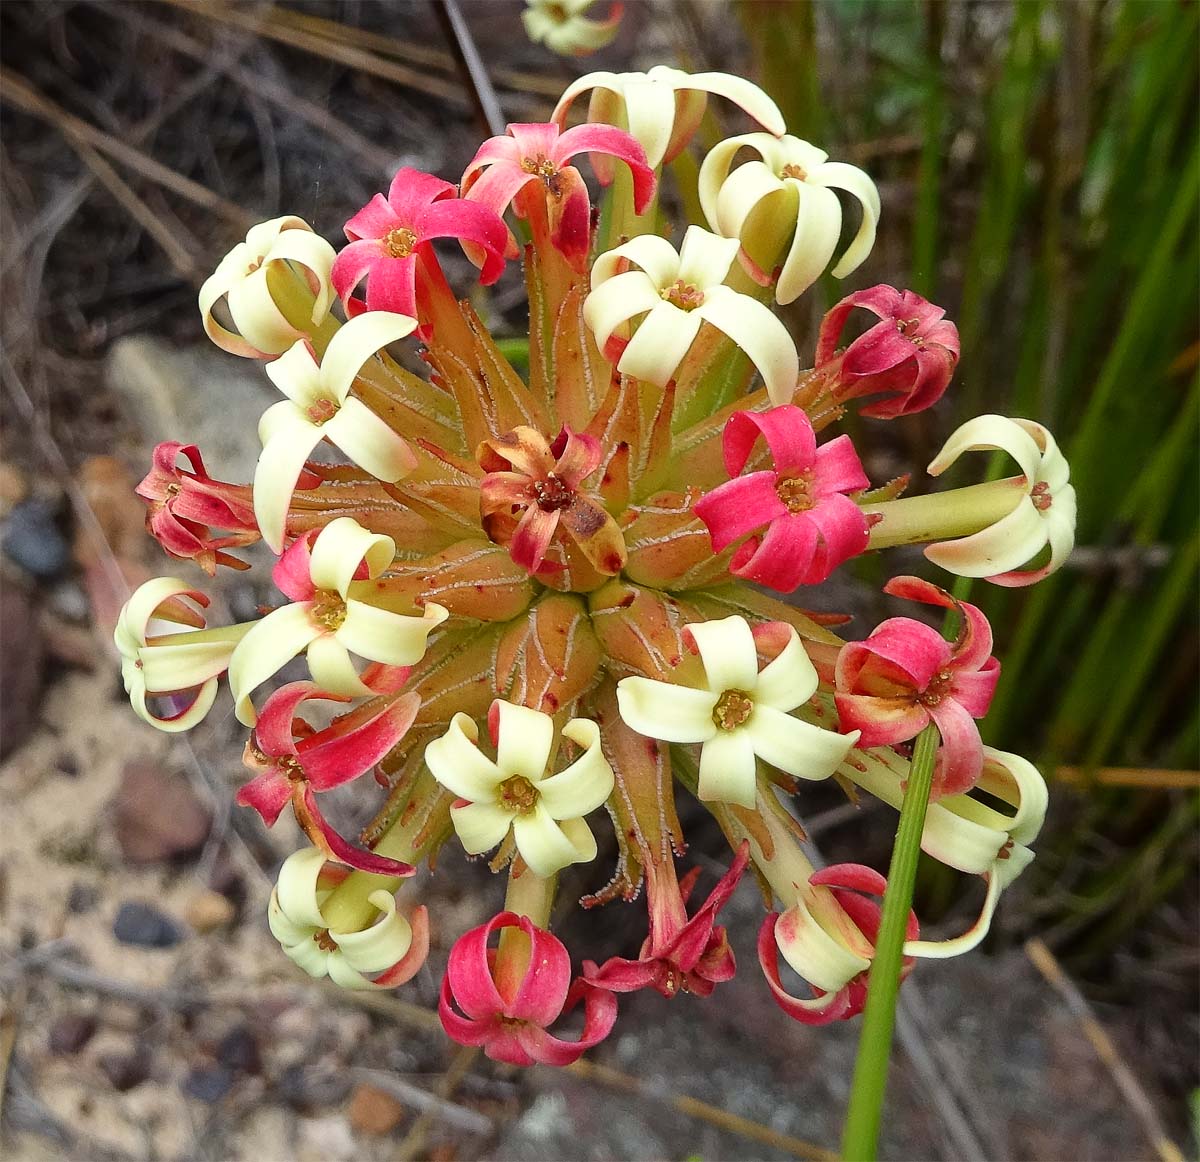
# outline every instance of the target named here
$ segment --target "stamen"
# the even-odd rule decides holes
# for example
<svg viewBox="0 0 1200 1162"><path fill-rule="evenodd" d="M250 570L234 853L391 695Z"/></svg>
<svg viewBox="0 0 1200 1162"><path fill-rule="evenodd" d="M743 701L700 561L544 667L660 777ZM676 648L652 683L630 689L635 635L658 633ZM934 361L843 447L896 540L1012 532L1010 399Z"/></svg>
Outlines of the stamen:
<svg viewBox="0 0 1200 1162"><path fill-rule="evenodd" d="M743 726L753 712L754 706L752 699L744 690L728 689L721 694L712 713L714 723L720 729L728 731Z"/></svg>
<svg viewBox="0 0 1200 1162"><path fill-rule="evenodd" d="M514 775L500 784L498 789L500 805L512 812L523 815L533 811L539 799L539 794L535 786L524 776Z"/></svg>
<svg viewBox="0 0 1200 1162"><path fill-rule="evenodd" d="M313 938L314 941L322 951L329 952L337 951L338 945L331 935L328 929L322 929L314 933Z"/></svg>
<svg viewBox="0 0 1200 1162"><path fill-rule="evenodd" d="M346 603L336 591L326 590L317 590L313 597L310 612L314 621L323 628L331 632L335 632L340 629L346 618Z"/></svg>
<svg viewBox="0 0 1200 1162"><path fill-rule="evenodd" d="M806 181L808 176L807 171L800 165L793 163L789 163L783 167L780 173L780 178L789 178L801 181Z"/></svg>
<svg viewBox="0 0 1200 1162"><path fill-rule="evenodd" d="M306 408L305 413L311 422L317 425L323 425L333 418L341 407L336 401L326 398L319 398Z"/></svg>
<svg viewBox="0 0 1200 1162"><path fill-rule="evenodd" d="M952 672L944 670L934 676L930 681L925 690L918 695L917 701L927 707L935 707L941 703L953 678Z"/></svg>
<svg viewBox="0 0 1200 1162"><path fill-rule="evenodd" d="M918 347L925 346L925 340L917 333L922 321L916 317L907 319L896 319L896 327L900 334Z"/></svg>
<svg viewBox="0 0 1200 1162"><path fill-rule="evenodd" d="M544 479L533 482L532 489L538 507L545 512L557 511L569 505L575 499L575 491L554 473L549 473Z"/></svg>
<svg viewBox="0 0 1200 1162"><path fill-rule="evenodd" d="M417 236L411 229L401 227L391 230L382 240L382 247L387 256L394 258L404 258L410 256L417 242Z"/></svg>
<svg viewBox="0 0 1200 1162"><path fill-rule="evenodd" d="M812 509L815 503L812 496L813 474L811 470L807 470L795 476L778 478L776 485L776 494L791 513L800 513Z"/></svg>
<svg viewBox="0 0 1200 1162"><path fill-rule="evenodd" d="M662 298L683 310L690 311L700 307L704 301L704 292L692 284L687 283L678 278L675 282L660 292Z"/></svg>
<svg viewBox="0 0 1200 1162"><path fill-rule="evenodd" d="M1036 509L1042 512L1048 511L1052 507L1053 500L1048 482L1042 481L1035 484L1031 491L1031 499Z"/></svg>

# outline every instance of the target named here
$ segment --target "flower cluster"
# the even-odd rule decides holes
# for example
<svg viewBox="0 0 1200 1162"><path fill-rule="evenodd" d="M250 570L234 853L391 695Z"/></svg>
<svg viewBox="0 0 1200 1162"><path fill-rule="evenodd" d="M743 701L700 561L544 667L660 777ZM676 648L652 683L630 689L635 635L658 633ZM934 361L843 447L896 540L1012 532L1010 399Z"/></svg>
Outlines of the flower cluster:
<svg viewBox="0 0 1200 1162"><path fill-rule="evenodd" d="M1035 422L982 415L953 432L928 469L936 478L969 450L1008 451L1017 476L905 498L900 481L874 488L849 435L825 433L847 410L889 421L932 406L948 388L959 358L958 332L943 310L913 293L880 285L848 294L824 317L810 370L775 308L798 298L836 260L845 206L859 225L830 273L843 278L868 259L881 207L870 177L791 135L769 97L744 79L657 67L644 74L595 73L570 85L549 124L518 124L481 146L458 184L407 168L346 223L340 252L295 216L257 225L204 285L199 300L206 333L229 353L258 361L285 397L262 416L260 462L249 485L213 479L194 445L161 444L143 484L148 527L169 555L206 570L247 567L229 551L262 540L274 554L278 603L249 624L208 626L205 594L172 577L145 584L124 609L115 635L134 711L163 730L185 730L206 717L226 674L251 776L236 797L273 827L289 805L308 843L284 862L267 919L286 953L305 971L351 988L390 988L409 980L441 933L424 908L396 896L451 841L508 877L502 909L452 945L438 1009L447 1034L504 1062L569 1064L612 1029L621 992L710 993L737 970L720 911L750 867L779 903L761 929L758 954L769 989L785 1013L808 1024L851 1017L863 1007L886 879L859 863L816 869L805 856L790 800L805 782L831 781L901 806L915 736L932 723L941 737L922 847L928 855L988 885L979 919L957 939L928 941L911 916L905 961L962 953L984 937L1001 892L1026 865L1046 808L1045 783L1028 761L984 745L978 729L1001 676L985 614L926 579L895 576L883 592L917 605L851 642L832 631L847 618L810 614L786 599L864 553L923 542L929 561L958 576L1025 586L1061 566L1072 548L1076 499L1052 435ZM549 921L561 874L592 875L605 807L618 852L615 874L581 901L586 908L645 892L648 925L639 952L573 966ZM527 374L521 374L441 270L434 240L457 242L488 285L520 258L531 297ZM757 125L707 153L682 204L702 206L707 223L687 223L676 246L657 207L663 166L689 147L711 95L728 100ZM703 902L688 909L699 872L676 875L685 840L675 808L679 793L693 794L730 840L731 867ZM318 805L323 792L352 782L386 796L361 834L343 836ZM551 40L586 4L530 10L530 31ZM920 615L930 606L958 617L952 642ZM578 1007L583 1031L565 1041L548 1029ZM600 208L575 162L584 153L604 193ZM278 685L280 669L303 656L309 678ZM586 124L565 128L574 100L590 93ZM396 345L419 353L429 375L414 374ZM610 31L579 26L579 48ZM873 324L841 347L848 322Z"/></svg>

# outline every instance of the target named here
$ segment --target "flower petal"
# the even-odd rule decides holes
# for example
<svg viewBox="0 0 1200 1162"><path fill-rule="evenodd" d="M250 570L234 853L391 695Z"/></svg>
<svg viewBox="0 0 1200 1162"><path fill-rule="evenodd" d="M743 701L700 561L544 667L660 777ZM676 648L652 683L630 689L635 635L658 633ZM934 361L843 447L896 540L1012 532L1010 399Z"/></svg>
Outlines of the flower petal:
<svg viewBox="0 0 1200 1162"><path fill-rule="evenodd" d="M477 747L478 726L467 714L456 713L445 734L428 745L425 751L425 762L433 776L451 792L471 802L493 802L496 797L496 788L508 776Z"/></svg>
<svg viewBox="0 0 1200 1162"><path fill-rule="evenodd" d="M618 707L622 720L637 733L669 742L692 743L703 742L715 735L717 728L711 717L719 694L636 676L622 679L617 686Z"/></svg>
<svg viewBox="0 0 1200 1162"><path fill-rule="evenodd" d="M702 745L698 773L698 797L703 801L729 802L752 810L756 800L756 776L757 768L752 740L745 729L719 730Z"/></svg>
<svg viewBox="0 0 1200 1162"><path fill-rule="evenodd" d="M702 318L723 332L748 355L762 377L771 401L777 405L789 402L795 390L799 371L799 362L794 343L784 324L768 307L747 295L740 294L727 287L720 286L706 292L704 303L691 314Z"/></svg>
<svg viewBox="0 0 1200 1162"><path fill-rule="evenodd" d="M858 739L858 733L841 734L821 728L769 706L756 706L754 712L740 732L747 736L755 754L766 762L795 777L818 781L826 778L834 772Z"/></svg>
<svg viewBox="0 0 1200 1162"><path fill-rule="evenodd" d="M723 619L689 624L684 631L685 638L693 642L703 663L710 691L719 694L727 690L754 691L758 678L757 650L751 629L745 618L736 615Z"/></svg>
<svg viewBox="0 0 1200 1162"><path fill-rule="evenodd" d="M472 802L452 806L450 814L454 829L465 851L471 855L479 855L497 846L507 835L514 818L513 813L493 802Z"/></svg>
<svg viewBox="0 0 1200 1162"><path fill-rule="evenodd" d="M235 714L243 725L254 726L257 716L249 695L325 632L312 621L306 602L288 605L273 611L251 627L235 648L229 663L228 679L235 702Z"/></svg>
<svg viewBox="0 0 1200 1162"><path fill-rule="evenodd" d="M797 632L790 625L787 643L777 656L760 671L754 691L755 706L767 706L787 713L806 702L816 691L818 683L817 672Z"/></svg>
<svg viewBox="0 0 1200 1162"><path fill-rule="evenodd" d="M512 823L515 843L518 851L532 872L544 878L548 878L575 861L577 854L576 847L542 805L538 804L530 812L515 816Z"/></svg>
<svg viewBox="0 0 1200 1162"><path fill-rule="evenodd" d="M614 774L601 749L599 728L595 722L585 719L572 719L562 729L562 736L585 748L584 753L560 772L542 780L538 786L541 801L553 819L563 820L586 815L606 801L613 790Z"/></svg>

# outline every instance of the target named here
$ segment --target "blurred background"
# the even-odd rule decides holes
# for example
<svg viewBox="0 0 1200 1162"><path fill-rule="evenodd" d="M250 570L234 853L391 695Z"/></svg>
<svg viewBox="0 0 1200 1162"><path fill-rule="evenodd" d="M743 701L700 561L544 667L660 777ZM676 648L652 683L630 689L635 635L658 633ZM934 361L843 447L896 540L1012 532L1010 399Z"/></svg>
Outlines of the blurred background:
<svg viewBox="0 0 1200 1162"><path fill-rule="evenodd" d="M166 570L132 492L158 439L196 441L216 477L248 480L258 450L255 421L272 396L263 375L204 343L194 298L200 282L255 220L295 212L336 243L344 221L405 164L455 180L485 134L439 4L393 0L288 4L8 0L0 7L3 434L0 438L0 605L4 839L0 855L2 1144L24 1158L823 1157L837 1142L856 1030L788 1026L762 989L752 950L760 906L745 885L727 913L743 971L712 1004L638 996L592 1065L516 1074L445 1043L432 1013L437 975L429 969L398 998L352 997L300 983L265 933L262 908L274 869L293 841L229 810L242 771L232 722L210 722L184 742L141 727L126 707L108 637L127 585ZM903 423L852 427L873 480L926 463L949 430L983 410L1038 419L1060 439L1081 501L1077 549L1065 569L1033 590L972 589L993 623L1005 672L984 739L1034 758L1051 784L1051 815L1034 864L1008 894L984 952L924 967L907 985L884 1139L885 1157L1171 1158L1165 1138L1186 1144L1198 1078L1197 563L1198 7L1193 3L916 0L686 0L628 3L617 41L587 61L564 60L525 39L518 2L460 4L508 121L543 121L572 76L668 63L753 77L780 103L792 132L869 171L885 206L875 253L850 279L814 287L790 317L804 358L822 312L848 290L886 280L946 306L964 340L957 380L938 407ZM886 865L895 818L819 795L801 807L827 857ZM491 914L488 875L448 854L429 888L454 932ZM816 604L855 612L862 633L881 615L872 596L885 576L922 565L902 555L869 562ZM639 943L645 913L618 905L571 919L583 944ZM524 288L516 270L477 302L498 334L525 334ZM961 931L960 884L928 866L919 879L918 912ZM218 600L243 619L266 597L260 577L223 577ZM710 886L722 845L695 822L691 852ZM747 126L714 100L696 147Z"/></svg>

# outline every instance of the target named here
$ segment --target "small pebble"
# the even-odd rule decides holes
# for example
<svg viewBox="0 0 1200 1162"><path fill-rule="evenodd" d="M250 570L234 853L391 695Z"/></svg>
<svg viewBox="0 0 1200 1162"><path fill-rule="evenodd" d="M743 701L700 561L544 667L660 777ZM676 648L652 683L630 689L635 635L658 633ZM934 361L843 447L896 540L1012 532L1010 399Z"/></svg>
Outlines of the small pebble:
<svg viewBox="0 0 1200 1162"><path fill-rule="evenodd" d="M40 579L54 578L65 570L70 560L69 546L56 524L56 505L44 499L35 497L15 505L4 520L0 532L0 543L6 556L30 574Z"/></svg>
<svg viewBox="0 0 1200 1162"><path fill-rule="evenodd" d="M222 1038L217 1047L216 1053L217 1061L229 1070L252 1074L261 1072L262 1064L258 1043L253 1033L244 1025L236 1025Z"/></svg>
<svg viewBox="0 0 1200 1162"><path fill-rule="evenodd" d="M358 1133L376 1136L386 1135L396 1128L404 1118L406 1107L389 1092L368 1083L361 1083L355 1087L350 1100L348 1113L351 1126Z"/></svg>
<svg viewBox="0 0 1200 1162"><path fill-rule="evenodd" d="M69 911L74 914L84 914L93 911L99 902L99 890L92 885L83 883L75 883L70 888L67 899L67 906Z"/></svg>
<svg viewBox="0 0 1200 1162"><path fill-rule="evenodd" d="M232 1087L234 1078L231 1070L222 1065L217 1064L193 1068L181 1086L186 1095L209 1104L219 1101Z"/></svg>
<svg viewBox="0 0 1200 1162"><path fill-rule="evenodd" d="M184 939L184 931L176 921L150 904L137 901L128 901L121 904L113 925L113 934L118 941L124 944L150 948L165 948L174 946Z"/></svg>
<svg viewBox="0 0 1200 1162"><path fill-rule="evenodd" d="M149 1076L151 1063L149 1053L142 1047L129 1054L111 1053L103 1055L99 1060L99 1066L112 1086L120 1092L125 1092L144 1082Z"/></svg>
<svg viewBox="0 0 1200 1162"><path fill-rule="evenodd" d="M97 1019L89 1014L69 1013L59 1017L51 1024L48 1036L48 1045L51 1053L58 1055L67 1055L76 1053L90 1041L97 1029Z"/></svg>
<svg viewBox="0 0 1200 1162"><path fill-rule="evenodd" d="M206 888L191 897L185 906L185 920L197 932L206 933L229 925L235 917L236 909L233 903L218 892Z"/></svg>

